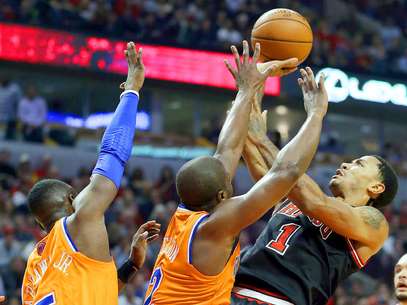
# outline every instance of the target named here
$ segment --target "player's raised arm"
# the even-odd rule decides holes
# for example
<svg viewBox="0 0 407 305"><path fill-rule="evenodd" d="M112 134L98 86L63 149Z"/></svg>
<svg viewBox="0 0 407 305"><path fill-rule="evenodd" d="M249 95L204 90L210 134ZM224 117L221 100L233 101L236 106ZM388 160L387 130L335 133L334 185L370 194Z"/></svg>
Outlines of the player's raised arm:
<svg viewBox="0 0 407 305"><path fill-rule="evenodd" d="M343 198L338 198L330 197L324 193L316 182L309 175L304 174L288 194L288 198L292 200L305 214L321 221L338 234L359 242L370 249L365 257L368 258L378 250L388 236L388 224L381 212L373 207L368 206L354 207L349 204L344 202ZM272 166L279 151L266 135L265 120L258 107L254 107L250 118L248 138L245 145L243 155L252 177L257 181L263 177ZM257 102L257 106L261 105Z"/></svg>
<svg viewBox="0 0 407 305"><path fill-rule="evenodd" d="M144 82L144 66L142 60L142 50L137 51L134 43L129 42L125 53L128 64L128 75L124 87L125 91L120 95L120 102L116 109L112 121L106 129L101 144L100 153L89 184L73 201L74 213L67 220L68 228L75 244L81 252L93 258L104 260L110 260L106 229L104 225L104 214L116 195L121 181L125 166L130 156L135 132L137 108L139 100L139 92Z"/></svg>
<svg viewBox="0 0 407 305"><path fill-rule="evenodd" d="M247 129L253 96L258 89L263 86L267 77L273 75L280 75L293 71L298 62L297 58L284 61L276 61L261 72L257 69L256 64L260 54L260 45L257 43L252 61L250 61L248 41L243 41L243 59L241 60L236 47L232 45L231 49L236 63L236 69L233 69L229 62L225 62L228 69L235 79L239 91L230 110L220 133L216 151L214 157L219 159L223 164L230 178L233 178L241 156L247 133Z"/></svg>
<svg viewBox="0 0 407 305"><path fill-rule="evenodd" d="M340 197L331 197L326 195L315 181L309 177L300 180L290 193L289 197L306 215L318 219L334 231L339 234L357 242L369 248L369 250L363 252L362 257L367 260L372 255L378 251L388 237L389 229L389 225L383 214L377 208L370 206L353 206ZM371 192L380 192L381 190L374 188Z"/></svg>
<svg viewBox="0 0 407 305"><path fill-rule="evenodd" d="M217 224L227 224L219 233L221 239L221 234L232 236L238 234L242 229L256 221L285 196L307 169L316 151L319 141L322 125L322 121L326 113L328 104L327 96L322 79L321 79L318 87L311 72L307 71L301 70L302 78L298 81L303 91L305 108L307 112L307 119L298 133L278 154L273 166L269 172L259 181L252 188L247 194L229 200L219 206L204 225ZM216 235L216 229L211 233Z"/></svg>

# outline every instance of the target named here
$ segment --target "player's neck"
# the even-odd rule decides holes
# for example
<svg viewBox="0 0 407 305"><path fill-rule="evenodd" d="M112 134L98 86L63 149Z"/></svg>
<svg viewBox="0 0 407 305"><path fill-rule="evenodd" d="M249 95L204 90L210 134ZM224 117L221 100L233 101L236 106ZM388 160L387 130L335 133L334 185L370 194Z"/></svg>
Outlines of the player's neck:
<svg viewBox="0 0 407 305"><path fill-rule="evenodd" d="M367 195L361 194L354 192L347 192L347 193L342 196L342 197L344 201L345 202L353 206L362 206L366 205L369 200L369 198Z"/></svg>

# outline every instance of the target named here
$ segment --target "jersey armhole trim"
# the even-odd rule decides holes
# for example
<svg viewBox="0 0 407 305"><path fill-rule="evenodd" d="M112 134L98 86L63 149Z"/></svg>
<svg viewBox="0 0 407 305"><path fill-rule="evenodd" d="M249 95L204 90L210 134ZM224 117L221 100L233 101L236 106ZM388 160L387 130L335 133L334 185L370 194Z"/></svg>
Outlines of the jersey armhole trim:
<svg viewBox="0 0 407 305"><path fill-rule="evenodd" d="M194 225L191 231L191 233L188 242L187 262L190 264L192 264L192 243L195 237L196 233L197 230L199 226L209 215L207 214L200 216Z"/></svg>
<svg viewBox="0 0 407 305"><path fill-rule="evenodd" d="M346 238L347 243L349 248L349 250L354 261L358 267L360 269L364 267L365 266L365 262L363 260L359 255L353 245L350 239Z"/></svg>
<svg viewBox="0 0 407 305"><path fill-rule="evenodd" d="M62 229L66 240L71 249L75 252L78 252L78 250L73 241L69 233L67 226L67 217L64 217L62 221Z"/></svg>

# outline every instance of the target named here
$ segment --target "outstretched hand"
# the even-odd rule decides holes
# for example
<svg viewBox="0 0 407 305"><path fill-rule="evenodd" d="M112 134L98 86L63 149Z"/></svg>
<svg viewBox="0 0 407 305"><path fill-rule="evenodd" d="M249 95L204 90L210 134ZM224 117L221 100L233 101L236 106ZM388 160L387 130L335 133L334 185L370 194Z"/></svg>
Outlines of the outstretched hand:
<svg viewBox="0 0 407 305"><path fill-rule="evenodd" d="M298 83L302 90L304 101L304 106L306 111L309 116L314 114L321 115L322 117L326 115L328 108L328 95L324 83L326 75L322 74L317 85L312 69L308 67L305 69L300 69L301 77L302 78L298 78Z"/></svg>
<svg viewBox="0 0 407 305"><path fill-rule="evenodd" d="M236 47L232 44L231 49L236 65L236 69L232 68L232 65L226 60L224 61L227 68L234 78L237 86L239 90L254 89L260 88L270 74L272 70L276 68L275 66L268 67L265 71L261 72L257 69L256 64L259 58L260 54L260 44L256 43L254 54L252 60L250 60L249 44L245 39L243 42L243 46L242 61Z"/></svg>
<svg viewBox="0 0 407 305"><path fill-rule="evenodd" d="M132 42L127 43L127 48L124 52L127 60L128 66L128 73L126 82L122 83L120 86L121 89L126 90L134 90L138 92L142 87L144 83L145 77L145 69L142 58L142 47L137 51L134 43Z"/></svg>
<svg viewBox="0 0 407 305"><path fill-rule="evenodd" d="M129 258L137 268L141 268L144 263L146 255L147 244L157 239L159 235L161 225L154 220L147 222L140 226L137 232L134 234L131 246L131 252Z"/></svg>

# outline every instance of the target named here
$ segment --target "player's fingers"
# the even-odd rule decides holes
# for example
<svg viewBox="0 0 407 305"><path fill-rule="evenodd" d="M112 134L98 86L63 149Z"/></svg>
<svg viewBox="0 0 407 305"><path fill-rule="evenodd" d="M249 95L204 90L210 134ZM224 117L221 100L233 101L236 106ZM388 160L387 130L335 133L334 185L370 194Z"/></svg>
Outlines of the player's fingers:
<svg viewBox="0 0 407 305"><path fill-rule="evenodd" d="M143 59L142 55L143 49L140 47L137 54L137 61L139 65L143 65Z"/></svg>
<svg viewBox="0 0 407 305"><path fill-rule="evenodd" d="M5 300L5 296L0 296L0 302L4 302Z"/></svg>
<svg viewBox="0 0 407 305"><path fill-rule="evenodd" d="M122 82L119 87L120 89L125 90L125 86L126 82Z"/></svg>
<svg viewBox="0 0 407 305"><path fill-rule="evenodd" d="M272 65L268 68L267 68L263 74L263 77L266 78L270 75L274 75L278 69L278 66L275 64Z"/></svg>
<svg viewBox="0 0 407 305"><path fill-rule="evenodd" d="M228 70L232 75L236 80L236 72L232 67L230 63L225 58L224 62Z"/></svg>
<svg viewBox="0 0 407 305"><path fill-rule="evenodd" d="M306 67L306 71L308 76L308 81L311 89L312 88L314 91L317 87L313 71L312 70L310 67Z"/></svg>
<svg viewBox="0 0 407 305"><path fill-rule="evenodd" d="M306 71L304 70L306 69L300 69L301 77L302 77L302 81L304 89L306 89L306 91L310 90L308 80L308 75Z"/></svg>
<svg viewBox="0 0 407 305"><path fill-rule="evenodd" d="M146 239L149 243L159 238L159 235L157 234L150 236Z"/></svg>
<svg viewBox="0 0 407 305"><path fill-rule="evenodd" d="M245 39L243 42L243 64L247 64L249 61L249 46L247 41Z"/></svg>
<svg viewBox="0 0 407 305"><path fill-rule="evenodd" d="M255 47L253 58L253 63L257 63L259 59L260 55L261 48L259 43L257 43L256 42Z"/></svg>
<svg viewBox="0 0 407 305"><path fill-rule="evenodd" d="M127 49L130 61L134 64L135 62L136 64L136 53L135 46L134 42L129 42L127 46Z"/></svg>
<svg viewBox="0 0 407 305"><path fill-rule="evenodd" d="M308 91L305 84L303 79L302 78L298 78L297 81L299 85L302 90L303 93L306 93Z"/></svg>
<svg viewBox="0 0 407 305"><path fill-rule="evenodd" d="M325 83L325 74L323 73L321 73L318 84L318 88L323 92L326 92Z"/></svg>
<svg viewBox="0 0 407 305"><path fill-rule="evenodd" d="M141 240L146 240L148 237L149 236L148 231L146 231L138 235L138 241Z"/></svg>
<svg viewBox="0 0 407 305"><path fill-rule="evenodd" d="M262 116L264 124L267 126L267 118L268 110L264 110L262 113Z"/></svg>
<svg viewBox="0 0 407 305"><path fill-rule="evenodd" d="M232 54L233 54L237 69L240 70L241 65L240 58L237 48L233 45L231 47Z"/></svg>
<svg viewBox="0 0 407 305"><path fill-rule="evenodd" d="M152 220L148 221L140 226L136 233L136 234L140 234L144 232L145 231L146 231L156 223L156 221L155 220Z"/></svg>
<svg viewBox="0 0 407 305"><path fill-rule="evenodd" d="M298 58L297 58L293 57L295 58L290 58L286 60L282 60L280 63L281 67L284 68L292 68L297 66L298 64Z"/></svg>

